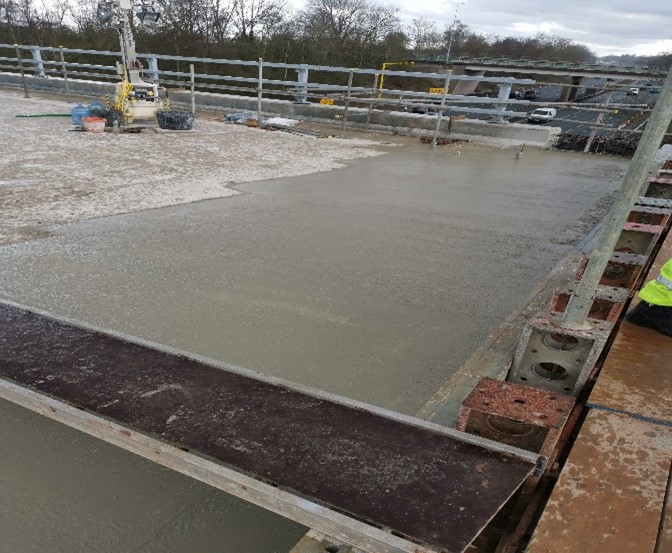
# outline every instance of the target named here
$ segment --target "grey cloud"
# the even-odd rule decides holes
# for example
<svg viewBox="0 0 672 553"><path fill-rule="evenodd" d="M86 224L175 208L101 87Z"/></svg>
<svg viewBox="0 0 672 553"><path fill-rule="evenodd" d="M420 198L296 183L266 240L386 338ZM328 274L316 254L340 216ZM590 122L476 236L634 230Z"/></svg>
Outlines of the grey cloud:
<svg viewBox="0 0 672 553"><path fill-rule="evenodd" d="M663 40L672 40L672 9L669 0L614 0L599 2L569 0L547 3L536 0L524 0L505 2L494 0L470 0L459 7L458 18L472 29L499 36L534 36L535 31L523 32L515 30L516 23L537 26L543 23L555 23L563 28L550 32L598 48L603 51L611 49L620 52L624 48L636 49L638 45ZM452 24L455 3L422 2L424 0L399 0L401 16L408 21L415 17L424 16L436 20L440 28ZM441 17L430 12L441 10ZM423 11L425 5L429 11Z"/></svg>

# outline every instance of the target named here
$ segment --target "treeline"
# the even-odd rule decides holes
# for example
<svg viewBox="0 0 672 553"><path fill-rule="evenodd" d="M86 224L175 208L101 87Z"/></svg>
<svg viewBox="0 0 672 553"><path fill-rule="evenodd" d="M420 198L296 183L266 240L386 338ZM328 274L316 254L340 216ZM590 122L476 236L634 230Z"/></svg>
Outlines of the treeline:
<svg viewBox="0 0 672 553"><path fill-rule="evenodd" d="M459 22L441 29L432 20L420 18L404 28L395 9L378 3L374 0L307 0L300 10L291 9L286 0L154 0L162 15L157 24L134 23L138 51L176 55L236 59L255 59L263 56L265 61L365 67L378 67L384 62L408 59L415 55L444 55L450 46L451 55L565 60L578 62L595 60L594 54L586 47L564 38L544 35L528 38L486 36ZM119 50L117 32L109 25L101 25L96 16L97 0L0 0L0 42L101 50Z"/></svg>
<svg viewBox="0 0 672 553"><path fill-rule="evenodd" d="M458 21L453 25L442 30L438 29L435 22L423 18L414 20L408 31L415 53L422 55L441 55L446 53L449 43L451 57L458 56L525 59L540 60L557 60L575 62L589 62L595 60L595 55L585 46L564 38L542 34L528 38L490 36L474 31L464 24Z"/></svg>
<svg viewBox="0 0 672 553"><path fill-rule="evenodd" d="M664 69L668 69L672 64L672 51L666 51L654 56L619 55L604 56L599 59L603 62L629 66L642 65Z"/></svg>

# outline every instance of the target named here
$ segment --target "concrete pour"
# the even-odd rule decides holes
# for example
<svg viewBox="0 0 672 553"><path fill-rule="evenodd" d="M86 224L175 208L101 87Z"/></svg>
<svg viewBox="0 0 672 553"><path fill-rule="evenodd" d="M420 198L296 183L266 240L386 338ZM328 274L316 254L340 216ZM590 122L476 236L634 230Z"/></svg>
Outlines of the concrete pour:
<svg viewBox="0 0 672 553"><path fill-rule="evenodd" d="M192 132L155 132L151 130L136 134L74 132L69 118L16 118L16 115L55 113L68 113L75 104L37 97L25 100L20 92L0 91L0 209L4 213L0 223L0 244L47 235L51 225L92 218L234 195L231 184L288 176L294 176L344 167L344 160L381 154L380 145L366 140L320 140L316 138L261 131L235 125L226 125L210 120L198 120Z"/></svg>
<svg viewBox="0 0 672 553"><path fill-rule="evenodd" d="M390 154L354 160L346 169L223 187L240 193L224 198L140 211L127 201L127 214L97 218L95 210L82 212L91 220L48 226L50 237L0 246L0 296L66 316L407 413L415 413L464 360L604 214L628 162L621 159L529 150L517 161L514 150L487 150L475 147L430 149L416 143L392 149ZM305 529L5 402L0 402L0 491L7 516L0 517L0 552L84 551L266 553L288 551ZM278 149L297 144L295 158L249 158L242 173L259 174L260 169L297 171L277 166L305 161L315 168L331 156L334 167L351 145L329 142L222 126L231 138L208 146L185 134L185 145L172 136L171 164L186 164L203 149L212 148L193 180L185 176L185 188L227 180L220 158L238 164L257 141L273 140ZM118 170L126 154L105 155L109 137L73 133L72 142L42 141L39 173L16 152L13 164L4 164L2 180L42 179L56 189L66 184L96 197L95 181L73 164L51 174L43 158L55 162L86 150L102 175ZM10 229L36 225L31 212L3 203L3 215L19 222ZM15 143L3 142L3 153L19 151L26 136L15 128L34 121L13 121L0 132L14 133ZM122 167L127 179L143 174L142 150ZM354 150L369 155L381 149L355 142ZM0 199L16 191L0 185ZM71 150L83 139L88 149ZM30 237L20 232L15 241Z"/></svg>

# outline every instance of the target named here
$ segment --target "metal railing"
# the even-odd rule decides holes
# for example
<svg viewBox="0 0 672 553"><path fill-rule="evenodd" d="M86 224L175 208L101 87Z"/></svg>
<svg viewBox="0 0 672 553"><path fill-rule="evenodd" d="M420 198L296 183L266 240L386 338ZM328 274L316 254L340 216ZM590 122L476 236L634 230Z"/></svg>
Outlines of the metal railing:
<svg viewBox="0 0 672 553"><path fill-rule="evenodd" d="M297 102L305 99L340 98L348 90L354 101L367 94L366 101L381 100L384 104L392 97L397 105L399 99L438 100L439 95L414 89L381 89L377 84L381 76L387 76L444 83L448 73L402 71L268 62L261 60L255 61L146 54L138 54L138 58L147 61L146 74L161 81L164 86L189 86L192 76L197 79L196 88L226 91L247 92L256 95L258 87L269 94L293 98ZM0 55L5 51L12 55L0 56L0 69L11 72L17 72L21 65L27 73L37 77L61 77L67 79L87 79L92 78L118 81L116 65L82 62L83 57L109 58L120 59L120 52L21 45L0 44ZM476 81L501 86L534 84L534 80L522 79L450 75L450 81ZM177 70L159 69L159 61L173 66L182 62L216 69L215 71L195 73ZM288 71L296 71L296 79L272 78L266 75L281 74L286 76ZM309 76L317 75L327 82L309 81ZM345 84L346 76L353 73L353 85ZM490 98L489 102L501 106L504 102L500 99ZM235 69L236 74L224 74L226 67ZM370 84L362 86L364 79L370 80ZM262 68L262 77L258 77L258 68Z"/></svg>
<svg viewBox="0 0 672 553"><path fill-rule="evenodd" d="M406 110L435 108L438 129L445 109L496 116L500 121L506 116L522 116L526 114L507 110L510 105L526 105L530 102L508 99L512 85L533 85L535 80L503 77L482 77L462 75L453 75L449 72L422 72L267 62L262 59L254 61L147 54L138 54L137 59L145 61L144 76L158 81L169 90L176 88L193 92L198 91L254 97L258 99L258 117L261 121L261 98L283 99L302 104L314 103L337 104L344 108L341 135L344 135L349 107L358 104L369 110ZM70 82L80 80L119 81L116 62L120 57L120 52L25 45L0 44L0 72L21 73L26 94L28 94L28 76L35 78L58 78L63 79L68 98ZM476 83L486 83L497 90L497 98L482 98L447 93L451 81L472 81ZM390 77L395 77L404 88L382 88L383 77L394 84ZM436 88L433 92L424 92L418 89ZM480 107L465 106L466 102ZM180 70L187 65L190 71ZM116 63L107 65L107 59Z"/></svg>

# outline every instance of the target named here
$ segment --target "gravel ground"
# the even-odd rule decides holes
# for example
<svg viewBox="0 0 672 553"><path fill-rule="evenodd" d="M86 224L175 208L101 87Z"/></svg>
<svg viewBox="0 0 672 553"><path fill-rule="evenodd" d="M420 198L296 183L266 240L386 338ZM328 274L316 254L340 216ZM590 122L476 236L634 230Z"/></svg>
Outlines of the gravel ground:
<svg viewBox="0 0 672 553"><path fill-rule="evenodd" d="M48 236L55 225L86 219L230 196L239 193L230 186L237 183L300 175L340 168L352 159L383 154L386 149L380 141L357 139L322 139L279 132L271 132L198 118L193 131L159 132L148 129L138 134L72 132L70 119L63 117L17 118L17 114L69 113L74 104L47 98L23 98L20 92L4 90L0 93L0 245Z"/></svg>

